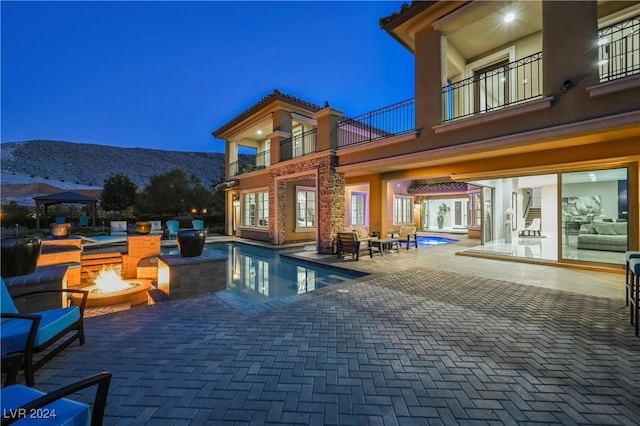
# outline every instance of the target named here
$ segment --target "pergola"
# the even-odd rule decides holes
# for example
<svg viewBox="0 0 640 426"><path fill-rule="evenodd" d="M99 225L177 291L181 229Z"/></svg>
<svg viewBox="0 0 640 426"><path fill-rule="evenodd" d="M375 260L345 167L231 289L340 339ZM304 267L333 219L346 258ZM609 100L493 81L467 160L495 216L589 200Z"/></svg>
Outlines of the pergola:
<svg viewBox="0 0 640 426"><path fill-rule="evenodd" d="M59 193L36 197L34 197L36 204L36 228L40 230L40 218L43 214L46 219L47 215L47 210L50 205L69 203L77 204L75 203L92 205L92 226L96 227L97 205L98 199L67 191ZM44 210L42 213L40 206L44 206Z"/></svg>

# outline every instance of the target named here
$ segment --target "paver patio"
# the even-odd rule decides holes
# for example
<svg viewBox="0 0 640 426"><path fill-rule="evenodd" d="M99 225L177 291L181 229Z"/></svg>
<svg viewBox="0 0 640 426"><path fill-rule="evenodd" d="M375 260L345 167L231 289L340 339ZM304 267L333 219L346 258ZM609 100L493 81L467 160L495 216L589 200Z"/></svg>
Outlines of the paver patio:
<svg viewBox="0 0 640 426"><path fill-rule="evenodd" d="M337 285L262 312L234 308L215 295L175 301L86 319L87 344L69 348L36 376L37 386L45 391L103 370L114 372L104 424L195 424L199 425L286 424L358 425L367 424L638 424L640 420L640 339L634 337L622 299L598 297L425 267L413 266L388 274L376 274L351 283Z"/></svg>

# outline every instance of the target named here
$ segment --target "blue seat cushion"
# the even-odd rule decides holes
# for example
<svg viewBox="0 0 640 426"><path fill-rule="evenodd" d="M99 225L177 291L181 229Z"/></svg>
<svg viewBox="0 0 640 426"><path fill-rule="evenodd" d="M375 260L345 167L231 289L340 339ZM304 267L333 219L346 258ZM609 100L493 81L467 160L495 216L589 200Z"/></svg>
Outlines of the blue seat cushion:
<svg viewBox="0 0 640 426"><path fill-rule="evenodd" d="M45 425L50 426L54 425L77 426L84 425L89 426L91 422L91 414L90 405L65 398L63 398L31 413L20 413L16 411L12 411L44 395L44 393L33 388L18 384L19 385L13 385L0 389L0 401L2 412L4 416L18 415L23 419L18 421L14 425Z"/></svg>
<svg viewBox="0 0 640 426"><path fill-rule="evenodd" d="M1 282L0 297L0 313L18 313L18 310L14 303L12 298L8 290L6 283L3 278L0 278Z"/></svg>
<svg viewBox="0 0 640 426"><path fill-rule="evenodd" d="M71 307L55 309L34 313L31 315L40 315L41 319L35 341L35 346L37 347L47 342L55 335L76 322L80 319L80 310L76 305ZM3 351L6 343L8 352L21 351L25 349L30 328L33 321L20 319L9 319L1 324L1 336Z"/></svg>

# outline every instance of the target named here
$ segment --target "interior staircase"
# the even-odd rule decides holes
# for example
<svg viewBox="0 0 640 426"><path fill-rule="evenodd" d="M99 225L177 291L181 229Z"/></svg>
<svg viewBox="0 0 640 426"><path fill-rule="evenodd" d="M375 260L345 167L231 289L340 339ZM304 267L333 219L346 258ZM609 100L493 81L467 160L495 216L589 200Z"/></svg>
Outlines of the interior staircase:
<svg viewBox="0 0 640 426"><path fill-rule="evenodd" d="M538 218L542 219L541 218L541 208L539 207L530 207L526 217L525 218L525 222L526 226L529 226L533 220L533 219Z"/></svg>

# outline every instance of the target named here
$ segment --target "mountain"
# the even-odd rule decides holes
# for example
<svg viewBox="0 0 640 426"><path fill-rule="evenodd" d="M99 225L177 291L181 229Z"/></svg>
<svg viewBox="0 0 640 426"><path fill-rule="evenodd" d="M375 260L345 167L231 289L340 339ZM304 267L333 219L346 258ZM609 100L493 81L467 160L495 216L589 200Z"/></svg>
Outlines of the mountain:
<svg viewBox="0 0 640 426"><path fill-rule="evenodd" d="M84 186L101 187L106 179L112 174L120 173L126 175L141 189L150 183L151 176L164 173L179 167L188 174L195 174L206 188L210 188L212 183L219 181L224 173L224 153L185 152L135 148L124 148L91 144L44 140L33 140L21 142L0 143L0 160L3 179L7 174L24 175L33 181L46 182L60 181Z"/></svg>

